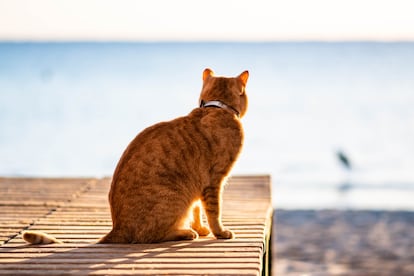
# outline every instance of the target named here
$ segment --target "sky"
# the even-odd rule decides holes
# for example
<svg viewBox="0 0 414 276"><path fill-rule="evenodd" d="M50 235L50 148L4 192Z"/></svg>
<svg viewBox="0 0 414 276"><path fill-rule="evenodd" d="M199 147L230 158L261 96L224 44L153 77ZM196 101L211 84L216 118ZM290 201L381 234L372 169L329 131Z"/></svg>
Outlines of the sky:
<svg viewBox="0 0 414 276"><path fill-rule="evenodd" d="M370 40L383 41L414 40L414 1L410 0L258 0L251 1L243 0L212 0L206 1L186 0L17 0L0 0L0 40L7 41L55 40L152 41L265 41L292 40Z"/></svg>

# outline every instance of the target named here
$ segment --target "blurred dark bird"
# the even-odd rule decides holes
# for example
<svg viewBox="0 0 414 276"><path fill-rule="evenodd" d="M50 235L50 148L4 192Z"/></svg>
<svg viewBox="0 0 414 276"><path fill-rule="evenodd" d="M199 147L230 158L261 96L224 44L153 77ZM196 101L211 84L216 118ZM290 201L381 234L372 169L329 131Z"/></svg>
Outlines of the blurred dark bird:
<svg viewBox="0 0 414 276"><path fill-rule="evenodd" d="M350 170L352 169L350 160L344 152L340 150L339 149L336 153L337 157L342 165L347 169Z"/></svg>

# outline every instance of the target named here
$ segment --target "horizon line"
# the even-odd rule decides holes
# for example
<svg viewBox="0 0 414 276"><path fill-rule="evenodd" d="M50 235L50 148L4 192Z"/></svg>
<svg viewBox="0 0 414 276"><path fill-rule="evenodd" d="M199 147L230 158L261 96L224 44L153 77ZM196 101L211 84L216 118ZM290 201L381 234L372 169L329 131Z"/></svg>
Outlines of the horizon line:
<svg viewBox="0 0 414 276"><path fill-rule="evenodd" d="M229 40L221 39L16 39L0 38L0 43L149 43L147 44L156 43L195 43L193 44L202 43L249 43L253 44L280 43L414 43L414 39L305 39L254 39L227 39Z"/></svg>

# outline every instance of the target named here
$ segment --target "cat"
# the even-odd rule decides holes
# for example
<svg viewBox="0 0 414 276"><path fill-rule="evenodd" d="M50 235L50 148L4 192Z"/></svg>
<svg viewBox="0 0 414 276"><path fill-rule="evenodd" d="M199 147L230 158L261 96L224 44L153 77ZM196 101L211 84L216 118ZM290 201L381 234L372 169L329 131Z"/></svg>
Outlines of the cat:
<svg viewBox="0 0 414 276"><path fill-rule="evenodd" d="M168 122L161 122L145 129L134 138L121 156L114 173L109 194L109 201L113 225L111 231L100 239L98 243L154 243L181 240L192 240L212 233L217 239L230 239L235 237L233 232L223 227L221 220L221 197L225 180L237 158L241 150L243 142L243 131L240 119L246 113L248 102L245 89L249 75L247 70L234 78L215 76L212 70L208 68L203 71L203 85L199 100L200 105L187 115ZM31 232L27 232L22 236L29 242L42 239ZM201 207L206 215L209 228L202 224ZM192 214L192 222L188 221Z"/></svg>

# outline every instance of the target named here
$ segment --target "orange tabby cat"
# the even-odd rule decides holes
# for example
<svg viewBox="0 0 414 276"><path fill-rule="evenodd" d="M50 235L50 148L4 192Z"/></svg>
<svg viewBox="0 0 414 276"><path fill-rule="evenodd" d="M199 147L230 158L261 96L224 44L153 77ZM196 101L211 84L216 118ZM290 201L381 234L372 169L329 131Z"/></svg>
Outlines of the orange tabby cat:
<svg viewBox="0 0 414 276"><path fill-rule="evenodd" d="M215 77L211 69L205 69L203 73L203 86L200 97L200 106L187 115L168 122L159 123L146 129L136 136L124 152L114 172L109 197L113 225L113 229L98 242L101 243L151 243L176 240L191 240L206 235L211 231L216 238L227 239L235 237L233 232L224 228L221 222L221 195L225 179L237 158L241 149L243 140L243 132L240 120L247 110L247 99L245 88L249 75L247 70L235 78ZM210 230L202 225L200 206L196 204L199 200L206 214ZM188 217L193 212L193 220L190 225L186 224Z"/></svg>

